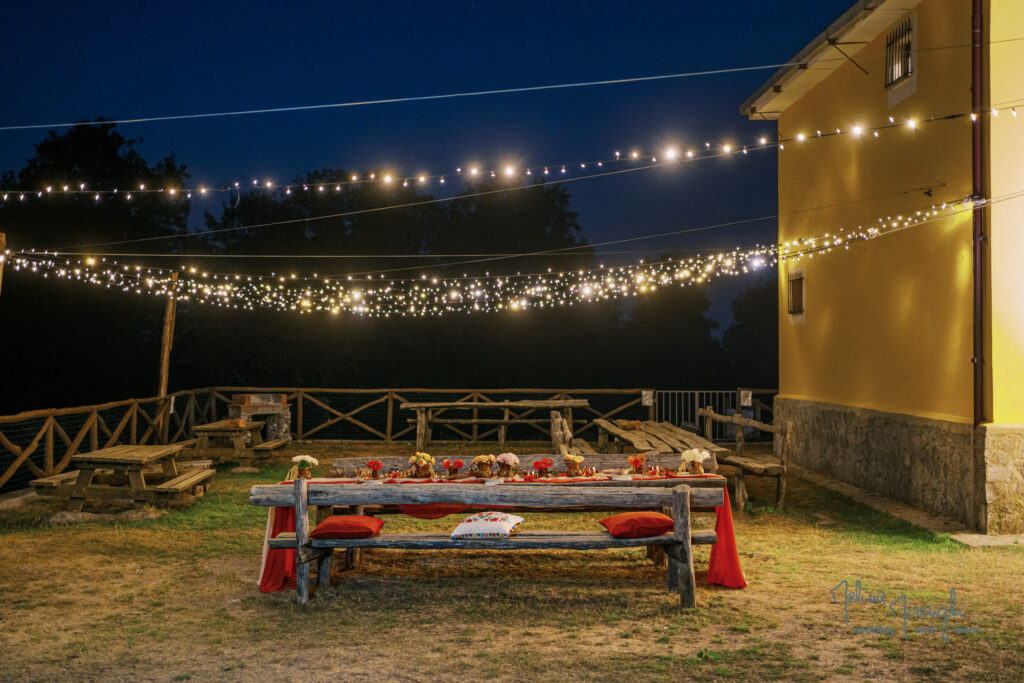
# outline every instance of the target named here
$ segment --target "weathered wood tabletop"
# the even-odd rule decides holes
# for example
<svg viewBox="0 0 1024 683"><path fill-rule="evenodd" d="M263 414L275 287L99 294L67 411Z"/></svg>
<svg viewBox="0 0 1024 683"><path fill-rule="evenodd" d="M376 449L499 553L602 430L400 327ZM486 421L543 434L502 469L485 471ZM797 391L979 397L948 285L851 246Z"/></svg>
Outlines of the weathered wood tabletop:
<svg viewBox="0 0 1024 683"><path fill-rule="evenodd" d="M246 420L244 424L239 424L228 419L201 425L195 425L192 430L197 434L204 433L208 435L213 435L242 433L242 434L259 432L265 425L265 421L254 421Z"/></svg>
<svg viewBox="0 0 1024 683"><path fill-rule="evenodd" d="M78 454L71 457L71 461L79 465L88 464L99 466L122 466L126 468L140 468L167 457L179 454L188 443L180 442L163 445L118 445L86 453Z"/></svg>

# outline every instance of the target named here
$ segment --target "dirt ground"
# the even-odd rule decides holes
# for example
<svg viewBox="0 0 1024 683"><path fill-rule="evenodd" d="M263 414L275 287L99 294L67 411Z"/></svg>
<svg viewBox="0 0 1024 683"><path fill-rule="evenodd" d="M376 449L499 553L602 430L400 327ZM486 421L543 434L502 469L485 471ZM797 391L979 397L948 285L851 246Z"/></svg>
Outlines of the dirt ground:
<svg viewBox="0 0 1024 683"><path fill-rule="evenodd" d="M293 592L262 594L255 585L267 510L248 505L248 487L281 479L294 453L312 453L326 466L332 457L382 455L381 447L346 443L296 447L277 453L275 462L255 475L219 470L209 493L193 506L150 519L53 526L45 521L61 508L49 499L0 513L0 674L2 680L490 680L783 680L1024 680L1023 548L968 548L791 477L786 511L774 511L774 482L748 479L752 502L748 512L736 514L736 534L748 588L735 590L705 585L708 548L697 548L698 608L683 612L665 586L665 569L653 566L642 551L366 551L358 569L336 573L333 589L298 607ZM530 528L596 529L597 514L528 515ZM454 517L428 521L389 515L383 532L452 528ZM888 606L903 595L909 608L907 634ZM437 447L433 454L473 455L480 447ZM832 591L845 580L851 599L833 602ZM945 620L940 613L954 589L956 610Z"/></svg>

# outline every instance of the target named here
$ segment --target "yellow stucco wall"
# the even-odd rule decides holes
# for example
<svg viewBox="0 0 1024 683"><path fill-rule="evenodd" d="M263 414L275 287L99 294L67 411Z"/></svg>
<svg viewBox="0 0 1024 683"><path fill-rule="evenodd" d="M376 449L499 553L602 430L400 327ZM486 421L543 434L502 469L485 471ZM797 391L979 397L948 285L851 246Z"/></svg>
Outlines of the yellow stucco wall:
<svg viewBox="0 0 1024 683"><path fill-rule="evenodd" d="M780 391L783 396L965 422L972 419L972 355L971 222L969 212L934 224L919 226L843 250L780 266ZM779 242L878 222L877 218L968 196L971 191L971 121L967 118L882 131L876 140L868 127L895 121L971 111L970 49L931 49L971 43L971 3L964 0L925 0L916 7L917 83L915 92L890 109L884 82L885 33L863 48L856 58L869 75L848 62L786 110L779 122L780 136L808 135L808 141L788 143L779 154ZM804 268L805 312L802 322L789 316L785 306L788 274L793 267ZM864 136L813 139L816 130L850 129L855 124L869 129Z"/></svg>
<svg viewBox="0 0 1024 683"><path fill-rule="evenodd" d="M990 333L986 369L991 421L998 423L1024 423L1024 197L1003 201L999 199L1024 191L1024 42L1019 40L1024 33L1024 3L1020 0L992 0L988 8L990 33L988 95L992 104L1002 110L999 116L987 119L990 161L987 187L988 193L995 201L988 211L988 246L986 253L989 296L988 309ZM1015 118L1009 108L1015 103L1021 111Z"/></svg>

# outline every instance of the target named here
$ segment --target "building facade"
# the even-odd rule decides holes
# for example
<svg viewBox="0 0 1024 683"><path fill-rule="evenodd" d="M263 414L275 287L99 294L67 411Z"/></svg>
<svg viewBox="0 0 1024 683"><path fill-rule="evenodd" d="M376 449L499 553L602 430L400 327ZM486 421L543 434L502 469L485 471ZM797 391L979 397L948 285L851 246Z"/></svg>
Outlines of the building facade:
<svg viewBox="0 0 1024 683"><path fill-rule="evenodd" d="M881 226L888 229L877 238L780 261L780 393L776 400L776 418L794 423L794 463L990 533L1024 533L1024 131L1024 3L1017 0L860 0L770 79L740 109L748 118L778 120L779 243L792 245ZM908 217L921 222L902 228Z"/></svg>

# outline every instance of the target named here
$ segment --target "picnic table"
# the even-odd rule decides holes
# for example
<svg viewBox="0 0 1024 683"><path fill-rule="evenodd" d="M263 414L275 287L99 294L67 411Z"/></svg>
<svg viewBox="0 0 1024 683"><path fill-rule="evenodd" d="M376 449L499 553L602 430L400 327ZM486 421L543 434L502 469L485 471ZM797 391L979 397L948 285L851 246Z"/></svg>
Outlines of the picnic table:
<svg viewBox="0 0 1024 683"><path fill-rule="evenodd" d="M425 451L431 440L433 425L442 425L464 437L476 441L483 436L478 433L478 427L482 425L495 426L497 430L499 447L505 447L508 425L513 424L526 424L534 426L550 436L551 431L545 431L540 424L551 424L551 418L533 418L529 416L536 411L545 409L559 411L569 425L573 424L572 409L590 407L587 399L552 399L547 400L495 401L417 402L401 403L400 409L416 410L415 424L417 428L416 451ZM443 413L457 410L473 410L472 417L445 417ZM479 417L479 410L490 411L501 411L501 417ZM472 433L465 432L454 425L472 426Z"/></svg>
<svg viewBox="0 0 1024 683"><path fill-rule="evenodd" d="M162 445L119 445L72 456L71 461L79 469L33 481L32 485L39 491L48 489L49 494L68 498L67 510L80 512L87 499L127 499L142 503L178 501L186 494L201 495L205 489L205 482L215 474L207 462L181 463L180 472L177 457L187 445L191 445L191 441Z"/></svg>
<svg viewBox="0 0 1024 683"><path fill-rule="evenodd" d="M244 465L251 465L254 459L269 456L268 452L261 447L263 443L261 431L266 422L259 421L227 419L193 427L193 432L197 439L196 452L199 457L222 461L232 461Z"/></svg>

